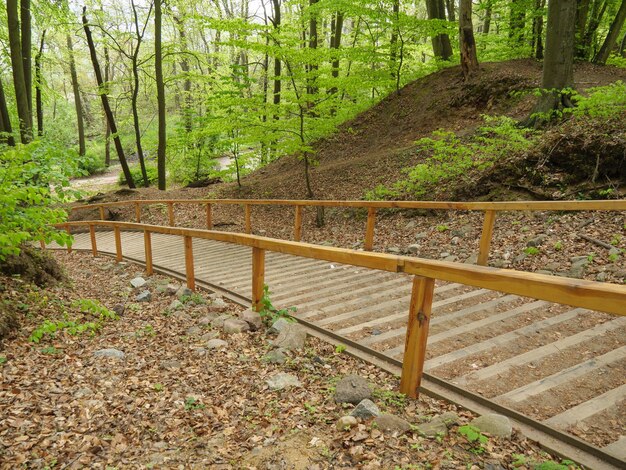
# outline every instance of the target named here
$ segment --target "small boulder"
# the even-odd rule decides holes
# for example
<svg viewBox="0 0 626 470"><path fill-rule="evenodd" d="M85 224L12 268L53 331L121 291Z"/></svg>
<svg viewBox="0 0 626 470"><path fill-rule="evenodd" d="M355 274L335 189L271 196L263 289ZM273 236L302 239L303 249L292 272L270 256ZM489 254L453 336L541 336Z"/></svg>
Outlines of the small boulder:
<svg viewBox="0 0 626 470"><path fill-rule="evenodd" d="M165 292L166 294L171 296L176 295L181 286L177 284L170 283L166 285Z"/></svg>
<svg viewBox="0 0 626 470"><path fill-rule="evenodd" d="M255 331L259 330L262 326L262 319L259 313L252 310L253 309L249 309L245 311L241 314L242 321L243 320L249 324L251 331Z"/></svg>
<svg viewBox="0 0 626 470"><path fill-rule="evenodd" d="M205 327L211 325L212 322L218 317L215 313L210 313L205 315L198 320L198 324L201 326Z"/></svg>
<svg viewBox="0 0 626 470"><path fill-rule="evenodd" d="M173 300L168 307L167 311L171 312L184 308L184 304L178 300Z"/></svg>
<svg viewBox="0 0 626 470"><path fill-rule="evenodd" d="M110 309L114 312L119 316L120 316L124 313L125 309L125 308L124 304L116 304Z"/></svg>
<svg viewBox="0 0 626 470"><path fill-rule="evenodd" d="M250 330L250 325L246 322L242 320L233 318L225 321L223 325L223 329L226 334L233 334L245 332Z"/></svg>
<svg viewBox="0 0 626 470"><path fill-rule="evenodd" d="M537 247L541 246L548 237L546 234L541 234L527 241L526 246L529 247Z"/></svg>
<svg viewBox="0 0 626 470"><path fill-rule="evenodd" d="M271 351L262 358L262 361L273 364L282 364L286 362L287 358L286 353L285 355L284 350L279 348L280 349L275 349Z"/></svg>
<svg viewBox="0 0 626 470"><path fill-rule="evenodd" d="M216 328L222 328L225 322L230 319L233 319L232 315L224 314L220 315L211 321L211 327Z"/></svg>
<svg viewBox="0 0 626 470"><path fill-rule="evenodd" d="M387 247L386 252L392 254L401 254L402 252L402 251L399 247L393 246L389 247Z"/></svg>
<svg viewBox="0 0 626 470"><path fill-rule="evenodd" d="M360 418L366 420L376 417L380 415L380 411L375 403L368 399L364 399L354 408L350 415L356 418Z"/></svg>
<svg viewBox="0 0 626 470"><path fill-rule="evenodd" d="M120 360L125 358L125 353L119 350L112 348L107 348L105 349L101 349L93 352L93 356L98 357L118 359Z"/></svg>
<svg viewBox="0 0 626 470"><path fill-rule="evenodd" d="M143 277L135 277L137 278L133 278L130 282L131 286L136 289L144 286L148 283L147 282Z"/></svg>
<svg viewBox="0 0 626 470"><path fill-rule="evenodd" d="M304 347L307 335L306 330L300 325L296 323L291 323L280 332L277 338L273 342L273 346L289 350L305 348Z"/></svg>
<svg viewBox="0 0 626 470"><path fill-rule="evenodd" d="M206 344L206 349L211 350L219 349L223 349L227 347L228 345L229 344L225 341L217 338L209 340Z"/></svg>
<svg viewBox="0 0 626 470"><path fill-rule="evenodd" d="M489 413L473 419L470 424L476 427L482 432L487 433L493 436L508 438L512 436L512 426L510 420L505 416L493 413Z"/></svg>
<svg viewBox="0 0 626 470"><path fill-rule="evenodd" d="M160 363L160 367L163 369L173 370L178 369L180 369L182 366L181 362L177 360L165 360Z"/></svg>
<svg viewBox="0 0 626 470"><path fill-rule="evenodd" d="M180 299L183 297L188 297L192 295L194 293L188 287L184 286L180 286L177 290L176 292L176 296Z"/></svg>
<svg viewBox="0 0 626 470"><path fill-rule="evenodd" d="M203 333L203 329L197 326L190 326L186 331L186 335L189 336L199 336Z"/></svg>
<svg viewBox="0 0 626 470"><path fill-rule="evenodd" d="M416 254L420 252L421 246L420 244L412 244L408 246L408 252L412 254Z"/></svg>
<svg viewBox="0 0 626 470"><path fill-rule="evenodd" d="M213 299L208 308L210 312L220 313L228 310L229 307L227 303L220 297L215 297L217 298Z"/></svg>
<svg viewBox="0 0 626 470"><path fill-rule="evenodd" d="M298 378L290 374L286 373L279 373L269 378L266 382L270 389L274 391L281 390L286 388L295 387L301 387L301 384Z"/></svg>
<svg viewBox="0 0 626 470"><path fill-rule="evenodd" d="M345 377L337 384L335 394L335 401L338 403L348 403L357 404L366 399L372 399L372 390L369 382L365 379L357 375L352 374Z"/></svg>
<svg viewBox="0 0 626 470"><path fill-rule="evenodd" d="M143 291L135 297L135 301L138 302L150 302L152 298L151 293L150 291L146 290L144 291Z"/></svg>
<svg viewBox="0 0 626 470"><path fill-rule="evenodd" d="M620 255L622 251L621 249L616 247L612 247L609 251L609 256L616 256Z"/></svg>
<svg viewBox="0 0 626 470"><path fill-rule="evenodd" d="M293 322L286 318L282 317L281 317L274 322L271 327L268 331L271 333L280 333L283 329L289 325L293 324Z"/></svg>
<svg viewBox="0 0 626 470"><path fill-rule="evenodd" d="M357 425L357 419L353 416L343 416L337 420L336 425L337 430L341 431L345 431Z"/></svg>
<svg viewBox="0 0 626 470"><path fill-rule="evenodd" d="M375 418L374 421L378 429L384 432L388 432L394 434L399 435L403 434L407 432L411 429L411 424L407 421L401 418L394 415L383 413Z"/></svg>

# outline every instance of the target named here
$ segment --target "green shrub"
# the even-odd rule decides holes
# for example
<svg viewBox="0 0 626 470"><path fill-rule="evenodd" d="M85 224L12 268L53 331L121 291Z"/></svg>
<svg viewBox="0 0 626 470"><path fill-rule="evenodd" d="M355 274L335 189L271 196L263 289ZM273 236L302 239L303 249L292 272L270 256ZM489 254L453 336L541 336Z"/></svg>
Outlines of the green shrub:
<svg viewBox="0 0 626 470"><path fill-rule="evenodd" d="M158 171L156 165L146 163L146 172L148 177L148 181L150 185L152 185L158 182ZM143 178L140 166L139 164L130 166L129 168L134 181L137 186L143 186ZM118 179L119 185L125 185L127 184L125 176L123 172L120 172Z"/></svg>
<svg viewBox="0 0 626 470"><path fill-rule="evenodd" d="M86 175L90 175L102 172L106 169L104 154L104 144L97 143L92 143L87 147L85 156L80 159L79 167Z"/></svg>

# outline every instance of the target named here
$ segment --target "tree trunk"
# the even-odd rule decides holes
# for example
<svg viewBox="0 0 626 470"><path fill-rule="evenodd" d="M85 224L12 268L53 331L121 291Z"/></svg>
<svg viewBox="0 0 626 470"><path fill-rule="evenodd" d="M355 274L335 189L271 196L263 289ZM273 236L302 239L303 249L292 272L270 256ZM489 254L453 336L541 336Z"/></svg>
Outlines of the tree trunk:
<svg viewBox="0 0 626 470"><path fill-rule="evenodd" d="M533 19L533 43L534 55L537 60L542 60L544 52L543 43L543 14L538 14L545 6L545 0L536 0L535 5L535 15Z"/></svg>
<svg viewBox="0 0 626 470"><path fill-rule="evenodd" d="M162 0L155 0L155 16L154 20L155 30L155 74L157 93L158 119L158 142L157 159L158 181L158 188L161 190L166 190L166 113L165 92L163 74L162 53Z"/></svg>
<svg viewBox="0 0 626 470"><path fill-rule="evenodd" d="M460 58L461 66L464 78L466 79L471 75L477 71L479 67L477 58L476 45L473 32L472 13L472 0L460 0L459 23Z"/></svg>
<svg viewBox="0 0 626 470"><path fill-rule="evenodd" d="M457 21L456 20L455 13L455 0L446 0L445 3L446 8L448 17L448 21L453 22Z"/></svg>
<svg viewBox="0 0 626 470"><path fill-rule="evenodd" d="M452 57L452 48L448 34L443 34L434 35L432 38L433 51L436 58L448 60ZM429 19L446 20L445 11L444 0L426 0L427 11Z"/></svg>
<svg viewBox="0 0 626 470"><path fill-rule="evenodd" d="M83 7L82 21L90 53L90 55L104 111L110 126L111 131L114 136L114 143L119 160L128 185L131 189L136 187L126 159L112 111L108 99L107 91L103 81L102 74L98 60L94 43L86 15L86 7Z"/></svg>
<svg viewBox="0 0 626 470"><path fill-rule="evenodd" d="M577 14L576 21L576 58L581 59L585 59L585 49L583 43L589 12L591 0L578 0Z"/></svg>
<svg viewBox="0 0 626 470"><path fill-rule="evenodd" d="M273 103L277 108L280 104L281 100L281 88L282 84L280 76L282 72L282 64L279 57L274 57L274 75L273 98ZM273 0L273 17L272 21L276 35L278 34L281 26L281 7L280 0ZM274 113L274 119L278 120L279 116L277 110Z"/></svg>
<svg viewBox="0 0 626 470"><path fill-rule="evenodd" d="M580 52L578 58L586 60L590 56L591 46L595 35L607 8L608 2L607 0L595 0L592 6L589 22L581 44L580 45Z"/></svg>
<svg viewBox="0 0 626 470"><path fill-rule="evenodd" d="M509 37L518 43L522 43L524 39L524 29L526 21L525 7L522 0L512 0L510 8L509 31Z"/></svg>
<svg viewBox="0 0 626 470"><path fill-rule="evenodd" d="M339 76L340 60L338 50L340 49L344 19L343 12L337 11L332 23L331 34L330 48L335 51L331 65L331 76L336 80ZM336 94L338 90L334 84L329 91L330 94Z"/></svg>
<svg viewBox="0 0 626 470"><path fill-rule="evenodd" d="M22 55L19 18L18 7L17 0L7 0L6 9L8 27L9 45L11 58L12 72L18 113L20 134L22 143L29 143L32 139L32 121L24 73L24 65Z"/></svg>
<svg viewBox="0 0 626 470"><path fill-rule="evenodd" d="M318 66L315 59L308 65L309 75L307 81L307 94L311 97L307 106L310 111L314 108L315 104L314 99L312 96L318 94L317 79L317 74ZM308 47L312 50L316 50L318 46L318 42L317 13L311 13L309 25L309 42ZM309 7L312 7L319 2L317 0L309 0Z"/></svg>
<svg viewBox="0 0 626 470"><path fill-rule="evenodd" d="M43 113L42 90L42 66L41 62L43 53L46 30L43 30L40 42L40 46L35 58L35 77L36 99L37 132L38 136L43 136L44 128Z"/></svg>
<svg viewBox="0 0 626 470"><path fill-rule="evenodd" d="M542 84L543 92L531 114L541 114L537 116L531 116L530 123L535 124L545 119L545 114L555 109L571 106L569 93L562 91L573 87L573 67L575 36L576 0L549 0L548 9L547 32L545 54L543 69Z"/></svg>
<svg viewBox="0 0 626 470"><path fill-rule="evenodd" d="M620 56L625 57L626 57L626 33L622 39L619 51Z"/></svg>
<svg viewBox="0 0 626 470"><path fill-rule="evenodd" d="M30 0L21 0L20 11L20 16L21 48L27 99L29 107L29 114L30 120L29 125L32 130L33 125L32 114L32 42L31 9Z"/></svg>
<svg viewBox="0 0 626 470"><path fill-rule="evenodd" d="M14 137L12 133L13 132L7 105L6 98L1 78L0 79L0 132L5 134L0 135L0 141L4 141L11 146L15 146L15 141Z"/></svg>
<svg viewBox="0 0 626 470"><path fill-rule="evenodd" d="M66 38L69 58L69 63L71 82L73 91L77 121L79 148L79 155L84 156L86 152L84 125L84 120L82 102L76 69L72 41L69 33Z"/></svg>
<svg viewBox="0 0 626 470"><path fill-rule="evenodd" d="M179 17L174 17L174 22L176 23L180 37L182 53L180 63L181 70L184 75L183 92L183 104L182 108L183 114L183 120L186 132L189 133L192 131L192 106L193 104L191 98L191 80L189 75L190 69L189 61L187 53L188 48L184 22Z"/></svg>
<svg viewBox="0 0 626 470"><path fill-rule="evenodd" d="M594 63L599 64L606 64L606 62L617 41L620 32L626 20L626 0L622 0L622 2L616 16L613 21L603 44L594 59Z"/></svg>
<svg viewBox="0 0 626 470"><path fill-rule="evenodd" d="M487 5L485 8L485 14L483 22L483 28L482 32L484 35L488 35L490 31L490 28L492 16L492 4L491 0L487 0Z"/></svg>
<svg viewBox="0 0 626 470"><path fill-rule="evenodd" d="M110 151L110 128L108 120L105 114L105 166L109 167L111 162L110 159L111 154ZM104 78L105 86L108 87L108 84L111 78L111 69L109 51L107 47L104 47L105 66L104 71Z"/></svg>

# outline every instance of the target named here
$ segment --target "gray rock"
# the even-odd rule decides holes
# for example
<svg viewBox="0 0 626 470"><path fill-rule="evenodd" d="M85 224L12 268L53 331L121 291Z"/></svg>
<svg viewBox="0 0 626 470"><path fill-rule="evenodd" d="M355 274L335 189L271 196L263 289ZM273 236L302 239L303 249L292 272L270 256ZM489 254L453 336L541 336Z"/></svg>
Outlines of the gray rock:
<svg viewBox="0 0 626 470"><path fill-rule="evenodd" d="M178 300L173 300L168 307L168 309L167 310L171 312L184 308L184 304Z"/></svg>
<svg viewBox="0 0 626 470"><path fill-rule="evenodd" d="M112 348L107 348L105 349L101 349L93 352L93 356L98 357L111 358L116 359L120 359L120 360L125 358L125 353L119 350Z"/></svg>
<svg viewBox="0 0 626 470"><path fill-rule="evenodd" d="M214 330L210 331L209 331L203 334L199 339L203 341L208 341L215 338L218 338L220 334L219 333L218 331Z"/></svg>
<svg viewBox="0 0 626 470"><path fill-rule="evenodd" d="M291 323L283 328L280 332L277 338L273 342L273 346L289 350L298 349L303 349L305 345L307 336L306 330L300 325L296 323Z"/></svg>
<svg viewBox="0 0 626 470"><path fill-rule="evenodd" d="M570 260L571 263L575 263L583 261L588 261L588 257L586 256L573 256L575 257L571 257Z"/></svg>
<svg viewBox="0 0 626 470"><path fill-rule="evenodd" d="M598 273L596 276L596 281L601 282L606 282L607 277L607 273L603 271L603 272Z"/></svg>
<svg viewBox="0 0 626 470"><path fill-rule="evenodd" d="M150 291L146 290L144 291L143 291L135 297L135 301L138 302L150 302L152 298L151 293Z"/></svg>
<svg viewBox="0 0 626 470"><path fill-rule="evenodd" d="M351 374L340 380L336 387L335 396L335 401L338 403L348 403L357 404L366 399L372 399L372 389L369 382L365 379L357 375Z"/></svg>
<svg viewBox="0 0 626 470"><path fill-rule="evenodd" d="M470 424L476 427L482 432L487 433L493 436L508 438L512 436L512 426L510 421L506 416L490 413L481 416L472 420Z"/></svg>
<svg viewBox="0 0 626 470"><path fill-rule="evenodd" d="M213 299L209 306L209 311L212 312L220 313L228 310L229 307L227 303L220 297L215 297L217 298Z"/></svg>
<svg viewBox="0 0 626 470"><path fill-rule="evenodd" d="M472 254L463 262L466 264L476 264L478 260L478 254Z"/></svg>
<svg viewBox="0 0 626 470"><path fill-rule="evenodd" d="M281 317L274 322L271 327L268 331L271 333L280 333L283 329L289 325L293 324L294 322L282 317Z"/></svg>
<svg viewBox="0 0 626 470"><path fill-rule="evenodd" d="M293 375L286 373L279 373L269 378L266 382L270 389L275 391L284 389L292 387L301 387L301 384L298 378Z"/></svg>
<svg viewBox="0 0 626 470"><path fill-rule="evenodd" d="M177 284L170 283L166 285L165 292L166 294L171 296L176 295L181 286Z"/></svg>
<svg viewBox="0 0 626 470"><path fill-rule="evenodd" d="M261 315L257 312L253 311L252 309L248 309L241 314L242 321L243 320L249 324L251 331L255 331L259 330L262 326L262 320Z"/></svg>
<svg viewBox="0 0 626 470"><path fill-rule="evenodd" d="M212 321L216 319L219 316L213 313L209 313L198 320L198 324L205 327L211 325Z"/></svg>
<svg viewBox="0 0 626 470"><path fill-rule="evenodd" d="M421 247L421 245L419 244L412 244L408 246L408 252L412 254L416 254L420 251Z"/></svg>
<svg viewBox="0 0 626 470"><path fill-rule="evenodd" d="M460 237L456 236L454 236L451 240L451 244L454 245L458 245L460 242Z"/></svg>
<svg viewBox="0 0 626 470"><path fill-rule="evenodd" d="M401 254L402 252L400 248L395 246L390 246L392 247L387 247L386 251L391 254Z"/></svg>
<svg viewBox="0 0 626 470"><path fill-rule="evenodd" d="M262 358L262 361L273 364L281 364L286 363L287 357L283 350L279 348L280 349L275 349L271 351Z"/></svg>
<svg viewBox="0 0 626 470"><path fill-rule="evenodd" d="M179 369L182 367L182 363L180 361L176 360L165 360L160 363L160 368L165 369L172 370Z"/></svg>
<svg viewBox="0 0 626 470"><path fill-rule="evenodd" d="M560 264L556 262L553 262L546 264L544 267L545 270L552 271L552 272L556 271L560 268Z"/></svg>
<svg viewBox="0 0 626 470"><path fill-rule="evenodd" d="M192 295L194 293L188 287L184 286L180 286L177 290L175 295L180 299L183 297L188 297Z"/></svg>
<svg viewBox="0 0 626 470"><path fill-rule="evenodd" d="M490 266L497 268L504 268L508 264L506 260L501 259L497 259L490 262ZM526 258L526 254L522 254L525 256L523 258L517 257L520 258L520 261L515 260L518 262L524 261L522 260Z"/></svg>
<svg viewBox="0 0 626 470"><path fill-rule="evenodd" d="M384 413L374 418L374 422L379 430L390 433L398 435L404 434L411 429L411 424L407 421L401 418L394 415Z"/></svg>
<svg viewBox="0 0 626 470"><path fill-rule="evenodd" d="M371 335L373 336L377 336L383 333L382 332L382 331L378 329L374 329L371 331Z"/></svg>
<svg viewBox="0 0 626 470"><path fill-rule="evenodd" d="M110 309L114 312L119 316L123 315L125 308L124 304L116 304Z"/></svg>
<svg viewBox="0 0 626 470"><path fill-rule="evenodd" d="M428 233L426 232L422 232L417 234L416 235L415 237L417 241L424 239L428 237Z"/></svg>
<svg viewBox="0 0 626 470"><path fill-rule="evenodd" d="M135 277L137 278L133 278L130 282L131 286L136 289L144 286L148 283L147 282L143 277Z"/></svg>
<svg viewBox="0 0 626 470"><path fill-rule="evenodd" d="M616 247L612 247L609 251L609 256L616 255L620 255L622 250Z"/></svg>
<svg viewBox="0 0 626 470"><path fill-rule="evenodd" d="M417 426L418 433L426 437L433 438L442 435L446 435L448 430L446 424L438 420L434 419L429 422L424 423Z"/></svg>
<svg viewBox="0 0 626 470"><path fill-rule="evenodd" d="M484 465L483 470L506 470L507 468L508 467L502 465L501 463L495 462L485 462Z"/></svg>
<svg viewBox="0 0 626 470"><path fill-rule="evenodd" d="M528 256L528 254L526 253L521 253L515 258L515 262L518 263L520 263L524 261Z"/></svg>
<svg viewBox="0 0 626 470"><path fill-rule="evenodd" d="M230 315L226 314L222 315L220 315L213 320L211 322L211 326L214 328L222 328L226 320L232 319L235 318Z"/></svg>
<svg viewBox="0 0 626 470"><path fill-rule="evenodd" d="M201 357L206 355L207 353L207 349L200 347L195 347L197 348L193 348L192 351L195 356Z"/></svg>
<svg viewBox="0 0 626 470"><path fill-rule="evenodd" d="M190 326L186 331L186 335L189 336L199 336L203 333L203 329L197 326Z"/></svg>
<svg viewBox="0 0 626 470"><path fill-rule="evenodd" d="M451 255L450 254L449 252L443 252L441 253L440 253L439 257L441 258L445 258Z"/></svg>
<svg viewBox="0 0 626 470"><path fill-rule="evenodd" d="M226 320L223 325L223 329L226 334L231 334L242 333L250 330L250 325L246 321L238 319L232 318Z"/></svg>
<svg viewBox="0 0 626 470"><path fill-rule="evenodd" d="M435 417L434 420L437 420L443 422L448 427L450 427L454 425L459 423L459 415L453 412L444 412L444 413Z"/></svg>
<svg viewBox="0 0 626 470"><path fill-rule="evenodd" d="M446 257L442 260L445 261L452 262L456 262L458 258L457 257L456 255L451 255Z"/></svg>
<svg viewBox="0 0 626 470"><path fill-rule="evenodd" d="M366 420L372 418L376 417L380 415L380 411L375 403L368 399L364 399L354 408L350 414L352 416Z"/></svg>
<svg viewBox="0 0 626 470"><path fill-rule="evenodd" d="M206 347L208 350L223 349L227 347L228 347L228 343L226 341L219 339L215 338L210 340L206 343Z"/></svg>
<svg viewBox="0 0 626 470"><path fill-rule="evenodd" d="M342 431L348 430L358 424L357 419L353 416L343 416L337 420L336 425L337 430Z"/></svg>
<svg viewBox="0 0 626 470"><path fill-rule="evenodd" d="M546 234L540 234L535 237L527 241L526 246L529 247L537 247L541 246L548 237Z"/></svg>

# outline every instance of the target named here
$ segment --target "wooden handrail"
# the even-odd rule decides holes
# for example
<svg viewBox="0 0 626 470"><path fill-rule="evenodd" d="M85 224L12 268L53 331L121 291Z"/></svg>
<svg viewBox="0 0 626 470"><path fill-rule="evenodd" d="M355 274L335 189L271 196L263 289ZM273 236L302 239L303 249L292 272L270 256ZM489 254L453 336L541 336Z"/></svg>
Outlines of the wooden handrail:
<svg viewBox="0 0 626 470"><path fill-rule="evenodd" d="M400 391L411 397L417 397L423 371L435 280L442 280L514 294L626 316L626 287L618 285L479 266L330 247L275 239L246 234L152 225L138 223L103 221L78 221L56 225L70 232L72 227L89 227L93 254L97 255L94 226L108 227L114 230L117 262L122 261L121 229L143 231L146 256L146 270L152 272L152 259L151 233L181 236L184 242L187 287L195 289L193 249L193 238L212 240L252 247L252 305L255 310L260 310L265 276L265 251L269 251L392 272L414 274L412 299L410 304Z"/></svg>

